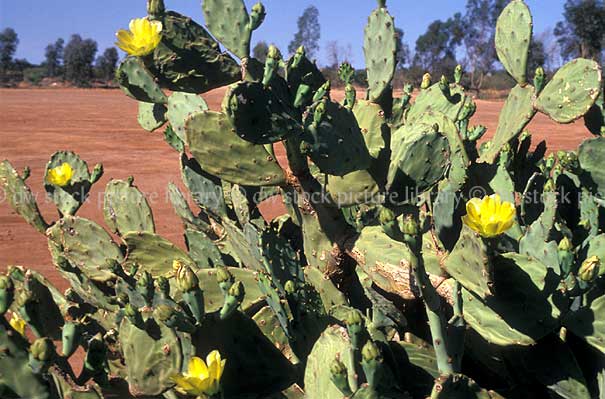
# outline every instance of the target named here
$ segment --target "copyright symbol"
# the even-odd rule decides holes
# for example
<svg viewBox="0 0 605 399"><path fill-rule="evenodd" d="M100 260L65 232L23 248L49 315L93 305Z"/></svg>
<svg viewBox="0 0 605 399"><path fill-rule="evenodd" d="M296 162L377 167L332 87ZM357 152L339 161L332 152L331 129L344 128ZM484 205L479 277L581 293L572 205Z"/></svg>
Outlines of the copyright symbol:
<svg viewBox="0 0 605 399"><path fill-rule="evenodd" d="M469 198L482 198L486 195L486 191L483 187L479 186L474 186L476 187L472 187L469 192Z"/></svg>

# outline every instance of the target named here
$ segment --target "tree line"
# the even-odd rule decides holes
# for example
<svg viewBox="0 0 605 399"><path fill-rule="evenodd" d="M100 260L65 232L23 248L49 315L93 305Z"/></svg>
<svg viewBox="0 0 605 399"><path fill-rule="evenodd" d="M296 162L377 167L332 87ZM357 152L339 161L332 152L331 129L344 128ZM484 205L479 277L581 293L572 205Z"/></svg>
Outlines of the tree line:
<svg viewBox="0 0 605 399"><path fill-rule="evenodd" d="M92 39L85 39L77 34L72 35L66 43L62 37L45 47L45 60L39 65L33 64L24 59L14 59L19 41L17 33L11 28L6 28L0 34L0 85L13 85L21 81L25 81L32 84L40 84L44 78L49 78L53 81L63 80L79 87L90 87L95 80L105 83L113 81L119 57L117 49L111 46L98 56L98 43Z"/></svg>
<svg viewBox="0 0 605 399"><path fill-rule="evenodd" d="M395 82L396 86L407 82L419 84L424 73L428 71L437 79L442 75L450 76L458 63L466 70L464 85L473 90L510 88L514 83L503 70L497 59L494 43L496 20L510 0L467 0L464 11L456 14L445 20L436 20L430 23L424 33L417 38L413 49L404 41L405 33L400 27L396 27L398 67ZM32 65L25 60L13 59L18 43L18 37L14 30L7 28L0 35L0 81L5 83L19 78L35 82L47 77L61 78L78 86L88 86L95 78L107 81L112 80L119 57L116 49L111 46L96 58L97 44L93 39L84 39L78 35L73 35L67 43L60 39L48 45L45 52L45 60L40 66ZM565 0L563 18L552 30L535 34L530 50L530 74L540 65L547 71L552 71L563 62L576 57L591 58L601 62L605 62L605 0ZM303 44L310 59L320 56L321 29L318 8L311 6L306 8L297 21L297 31L287 47L287 56L292 54ZM325 61L322 70L334 84L338 85L337 68L343 62L354 62L351 44L342 44L336 41L327 41L323 47ZM269 46L267 42L260 40L253 49L253 56L264 63ZM357 70L354 79L359 86L366 86L365 70Z"/></svg>

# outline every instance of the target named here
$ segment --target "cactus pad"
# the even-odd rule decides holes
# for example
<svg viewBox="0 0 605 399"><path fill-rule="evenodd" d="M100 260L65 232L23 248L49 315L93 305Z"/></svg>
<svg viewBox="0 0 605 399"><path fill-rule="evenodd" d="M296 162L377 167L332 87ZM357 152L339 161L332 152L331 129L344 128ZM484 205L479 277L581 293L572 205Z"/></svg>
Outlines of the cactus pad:
<svg viewBox="0 0 605 399"><path fill-rule="evenodd" d="M129 390L134 396L153 395L159 395L174 385L172 377L182 371L185 360L183 356L182 343L174 331L163 324L155 321L148 313L143 316L148 317L142 329L132 324L128 318L124 318L119 328L119 336L128 373L127 378L129 385Z"/></svg>
<svg viewBox="0 0 605 399"><path fill-rule="evenodd" d="M515 254L506 254L494 260L493 264L495 272L495 295L483 301L463 287L464 318L471 327L490 343L498 345L532 345L539 339L550 333L558 324L559 311L553 303L550 296L555 290L559 278L541 263L523 255Z"/></svg>
<svg viewBox="0 0 605 399"><path fill-rule="evenodd" d="M41 214L34 196L25 182L9 162L7 160L0 162L0 186L3 188L5 197L11 207L39 232L44 233L48 226Z"/></svg>
<svg viewBox="0 0 605 399"><path fill-rule="evenodd" d="M586 140L579 146L578 157L582 171L581 177L584 183L591 189L593 193L605 194L605 170L603 167L603 162L605 159L605 138L600 137Z"/></svg>
<svg viewBox="0 0 605 399"><path fill-rule="evenodd" d="M185 126L189 117L198 112L208 110L208 105L201 96L194 94L179 92L174 92L168 99L166 116L170 122L172 129L182 141L185 141L186 133Z"/></svg>
<svg viewBox="0 0 605 399"><path fill-rule="evenodd" d="M230 182L245 185L255 186L278 185L284 183L284 174L274 157L267 152L263 146L255 145L240 138L235 134L235 130L225 114L208 111L204 111L193 116L187 123L187 142L193 155L205 171L222 178Z"/></svg>
<svg viewBox="0 0 605 399"><path fill-rule="evenodd" d="M250 50L251 31L250 24L250 19L243 0L203 0L202 7L206 25L214 37L215 37L228 49L240 59L248 57Z"/></svg>
<svg viewBox="0 0 605 399"><path fill-rule="evenodd" d="M527 6L523 0L513 0L505 7L497 21L495 40L498 57L505 68L518 84L523 86L527 82L526 78L530 44L532 39L533 24L531 14Z"/></svg>
<svg viewBox="0 0 605 399"><path fill-rule="evenodd" d="M415 128L411 126L409 134L395 133L395 137L404 137L402 141L393 146L391 157L391 162L387 179L387 190L399 194L395 200L401 202L413 199L417 195L425 191L436 184L443 178L450 163L450 150L448 140L440 133L432 131L428 128L420 126ZM401 129L408 129L407 125Z"/></svg>
<svg viewBox="0 0 605 399"><path fill-rule="evenodd" d="M147 131L152 132L161 127L166 123L166 107L162 104L158 104L143 102L139 102L138 121L141 127Z"/></svg>
<svg viewBox="0 0 605 399"><path fill-rule="evenodd" d="M107 232L100 226L92 221L78 217L66 216L60 220L47 231L47 235L50 240L62 250L61 254L71 263L80 269L90 279L94 281L106 281L113 278L114 274L107 268L106 261L113 260L120 262L124 259L119 247L113 241Z"/></svg>
<svg viewBox="0 0 605 399"><path fill-rule="evenodd" d="M490 267L486 246L481 238L468 227L464 227L456 244L450 255L446 258L445 265L446 271L466 288L481 298L485 298L493 294L490 288L489 271Z"/></svg>
<svg viewBox="0 0 605 399"><path fill-rule="evenodd" d="M188 158L183 154L181 157L181 168L183 181L189 190L195 202L198 206L206 211L218 216L222 216L226 214L226 207L222 188L220 180L216 177L205 172L197 161L193 158Z"/></svg>
<svg viewBox="0 0 605 399"><path fill-rule="evenodd" d="M603 354L605 354L605 321L600 317L605 311L605 296L601 296L593 300L590 306L583 307L565 316L563 320L563 325L576 335L584 340Z"/></svg>
<svg viewBox="0 0 605 399"><path fill-rule="evenodd" d="M73 215L78 210L85 200L92 185L90 181L91 177L87 163L81 159L75 152L59 151L52 155L50 160L47 164L45 174L47 177L50 170L65 163L69 164L73 171L71 179L67 185L62 187L50 184L45 180L45 189L48 194L56 205L62 215Z"/></svg>
<svg viewBox="0 0 605 399"><path fill-rule="evenodd" d="M106 185L103 210L106 224L115 232L123 235L129 232L144 232L155 233L154 222L151 209L144 195L135 187L129 182L118 180L113 180Z"/></svg>
<svg viewBox="0 0 605 399"><path fill-rule="evenodd" d="M575 59L559 69L535 101L534 106L537 110L544 113L556 122L564 124L573 122L586 114L592 107L600 93L601 83L601 69L595 61L584 59Z"/></svg>
<svg viewBox="0 0 605 399"><path fill-rule="evenodd" d="M409 110L406 117L408 123L412 123L419 120L422 120L421 116L429 111L442 113L452 120L457 120L459 115L467 101L469 101L465 95L464 88L457 84L450 84L450 98L446 97L440 87L439 82L422 91L415 98L413 105Z"/></svg>
<svg viewBox="0 0 605 399"><path fill-rule="evenodd" d="M147 61L147 65L152 73L159 79L161 85L170 90L200 94L215 88L236 82L241 76L240 68L233 58L226 53L222 53L218 44L203 27L189 18L174 12L167 12L162 16L161 21L163 25L162 40L155 50L152 61Z"/></svg>
<svg viewBox="0 0 605 399"><path fill-rule="evenodd" d="M535 98L535 89L530 84L524 87L517 85L511 91L500 113L497 130L493 138L487 151L481 155L480 161L484 162L493 163L504 146L511 140L520 134L534 116L536 112L533 107L533 103Z"/></svg>
<svg viewBox="0 0 605 399"><path fill-rule="evenodd" d="M337 103L327 102L325 115L320 124L315 127L312 116L306 117L305 126L307 130L305 134L305 141L308 146L309 157L319 168L324 173L339 176L343 176L354 171L370 168L371 158L359 126L353 114L348 110Z"/></svg>
<svg viewBox="0 0 605 399"><path fill-rule="evenodd" d="M396 56L397 50L397 43L394 20L385 8L380 7L373 11L368 20L364 35L364 52L368 74L368 79L370 94L370 100L375 103L390 85L394 75L397 62Z"/></svg>
<svg viewBox="0 0 605 399"><path fill-rule="evenodd" d="M164 104L167 102L167 98L156 81L154 77L139 58L135 57L127 57L118 67L116 71L116 79L125 94L134 99L142 102Z"/></svg>
<svg viewBox="0 0 605 399"><path fill-rule="evenodd" d="M139 266L141 271L148 271L153 277L166 276L171 276L173 272L173 261L177 260L190 267L196 264L188 254L169 241L155 234L147 232L131 232L124 235L123 238L127 246L128 254L126 262L126 269L135 264Z"/></svg>
<svg viewBox="0 0 605 399"><path fill-rule="evenodd" d="M254 82L241 82L232 86L226 95L223 104L224 111L229 118L235 128L236 134L243 139L254 144L267 144L283 140L289 136L300 132L301 128L287 102L274 92L274 88L270 86L266 88L260 83Z"/></svg>

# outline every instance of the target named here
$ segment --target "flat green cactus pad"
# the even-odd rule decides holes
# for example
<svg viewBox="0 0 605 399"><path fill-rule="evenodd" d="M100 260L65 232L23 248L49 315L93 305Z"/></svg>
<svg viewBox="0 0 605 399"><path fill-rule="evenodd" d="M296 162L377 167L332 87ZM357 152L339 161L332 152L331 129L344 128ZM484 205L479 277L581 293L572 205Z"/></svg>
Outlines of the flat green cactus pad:
<svg viewBox="0 0 605 399"><path fill-rule="evenodd" d="M411 134L395 133L394 137L403 137L403 140L394 145L391 154L391 162L387 179L387 189L391 192L399 194L394 200L398 202L413 200L415 196L427 190L436 184L444 177L450 162L450 148L447 138L440 133L432 131L431 127L422 126L418 127L410 126L405 125L402 129L406 129Z"/></svg>
<svg viewBox="0 0 605 399"><path fill-rule="evenodd" d="M45 175L45 190L55 204L62 215L74 215L81 206L85 200L91 187L90 177L91 177L87 163L79 157L76 153L69 151L59 151L52 155L46 166ZM73 174L68 184L62 187L48 183L47 178L49 171L54 168L60 166L65 163L69 164L73 171Z"/></svg>
<svg viewBox="0 0 605 399"><path fill-rule="evenodd" d="M154 77L145 66L142 60L137 57L127 57L118 67L116 71L116 79L124 93L128 96L136 100L149 103L166 104L167 98L154 78Z"/></svg>
<svg viewBox="0 0 605 399"><path fill-rule="evenodd" d="M212 34L228 49L240 59L248 57L250 50L251 29L249 23L249 16L244 3L242 0L203 0L202 7L206 25Z"/></svg>
<svg viewBox="0 0 605 399"><path fill-rule="evenodd" d="M456 244L450 255L446 258L445 265L446 271L466 288L482 298L485 298L492 295L489 278L489 260L486 246L480 237L468 227L464 227Z"/></svg>
<svg viewBox="0 0 605 399"><path fill-rule="evenodd" d="M582 172L581 178L584 184L594 193L605 193L605 168L603 167L605 159L605 138L599 137L583 141L579 148L578 156Z"/></svg>
<svg viewBox="0 0 605 399"><path fill-rule="evenodd" d="M501 345L533 345L539 339L552 332L559 322L560 310L555 306L551 295L555 292L559 277L543 264L526 256L512 253L495 259L493 264L494 268L495 294L484 301L470 292L463 288L464 317L468 324L486 340L492 344Z"/></svg>
<svg viewBox="0 0 605 399"><path fill-rule="evenodd" d="M144 232L155 233L155 227L151 209L144 195L135 187L130 182L119 180L113 180L106 185L103 209L104 217L106 224L115 232L123 235L129 232Z"/></svg>
<svg viewBox="0 0 605 399"><path fill-rule="evenodd" d="M167 109L163 104L159 104L144 102L139 102L138 121L141 127L147 131L152 132L161 127L166 123L166 113Z"/></svg>
<svg viewBox="0 0 605 399"><path fill-rule="evenodd" d="M481 155L479 162L484 162L493 163L504 146L511 140L521 133L534 116L536 112L533 107L533 103L535 98L535 89L530 84L524 87L517 85L511 91L500 113L497 130L493 139L492 139L486 152Z"/></svg>
<svg viewBox="0 0 605 399"><path fill-rule="evenodd" d="M119 247L113 241L109 234L100 226L92 221L80 217L66 216L60 220L47 231L47 235L50 241L62 249L62 255L71 263L80 269L90 279L94 281L106 281L115 277L113 273L107 268L106 261L113 260L120 262L124 259Z"/></svg>
<svg viewBox="0 0 605 399"><path fill-rule="evenodd" d="M595 61L584 59L577 59L568 63L560 69L556 73L535 101L534 106L537 110L544 113L558 123L570 123L582 117L590 110L600 93L601 85L601 68Z"/></svg>
<svg viewBox="0 0 605 399"><path fill-rule="evenodd" d="M306 396L310 398L341 399L343 396L339 389L334 385L330 379L330 375L329 368L333 361L337 358L348 367L349 378L351 378L355 371L349 366L353 364L351 346L346 329L339 326L329 326L322 334L315 344L308 358L304 376Z"/></svg>
<svg viewBox="0 0 605 399"><path fill-rule="evenodd" d="M167 111L166 117L167 117L173 130L182 141L185 141L186 135L186 130L185 128L187 120L195 113L209 109L207 104L201 96L195 94L179 92L175 92L168 98Z"/></svg>
<svg viewBox="0 0 605 399"><path fill-rule="evenodd" d="M389 86L393 78L397 62L396 56L397 46L394 20L385 8L379 7L373 11L369 17L364 36L364 51L368 75L368 79L370 94L370 100L374 102L378 100Z"/></svg>
<svg viewBox="0 0 605 399"><path fill-rule="evenodd" d="M125 266L127 269L134 264L138 265L141 271L147 271L154 277L164 276L168 277L173 275L173 261L177 260L191 267L195 267L195 263L188 254L169 241L155 234L147 232L129 232L122 237L126 244L128 251L127 259Z"/></svg>
<svg viewBox="0 0 605 399"><path fill-rule="evenodd" d="M6 199L11 207L31 225L43 234L48 226L44 220L38 208L35 198L23 179L19 175L9 161L5 160L0 163L0 185L4 191Z"/></svg>
<svg viewBox="0 0 605 399"><path fill-rule="evenodd" d="M450 98L446 97L440 87L439 82L422 91L415 97L413 105L409 110L406 116L407 123L413 123L416 121L422 121L422 115L430 111L442 113L450 119L456 121L467 100L463 86L456 84L450 84Z"/></svg>
<svg viewBox="0 0 605 399"><path fill-rule="evenodd" d="M605 296L601 296L593 300L590 306L580 308L580 309L565 316L562 323L572 332L583 339L589 344L605 355L605 321L602 317L605 311Z"/></svg>
<svg viewBox="0 0 605 399"><path fill-rule="evenodd" d="M260 82L241 82L232 86L226 94L223 104L223 110L233 125L238 136L254 144L267 144L279 141L301 132L302 126L297 122L295 114L286 100L279 95L278 90L270 86L265 88Z"/></svg>
<svg viewBox="0 0 605 399"><path fill-rule="evenodd" d="M147 318L143 329L132 324L127 317L123 319L119 328L119 335L125 363L127 367L129 390L134 396L153 395L158 395L175 385L172 379L174 375L181 373L184 364L182 344L176 333L170 328L166 327L163 323L157 322L148 314L143 315Z"/></svg>
<svg viewBox="0 0 605 399"><path fill-rule="evenodd" d="M512 0L502 12L497 22L495 39L498 58L509 73L515 79L519 85L523 85L527 82L526 78L530 44L532 39L533 24L531 13L523 0Z"/></svg>
<svg viewBox="0 0 605 399"><path fill-rule="evenodd" d="M284 174L274 157L269 154L262 145L255 145L238 137L232 125L225 114L209 111L204 111L193 116L187 123L187 143L193 155L205 171L231 182L243 185L256 186L279 185L285 182Z"/></svg>
<svg viewBox="0 0 605 399"><path fill-rule="evenodd" d="M304 137L308 147L309 156L323 173L339 176L343 176L354 171L368 169L371 164L371 159L362 134L354 114L339 104L331 101L326 103L326 111L324 117L317 127L313 127L313 118L310 114L305 121L306 131Z"/></svg>

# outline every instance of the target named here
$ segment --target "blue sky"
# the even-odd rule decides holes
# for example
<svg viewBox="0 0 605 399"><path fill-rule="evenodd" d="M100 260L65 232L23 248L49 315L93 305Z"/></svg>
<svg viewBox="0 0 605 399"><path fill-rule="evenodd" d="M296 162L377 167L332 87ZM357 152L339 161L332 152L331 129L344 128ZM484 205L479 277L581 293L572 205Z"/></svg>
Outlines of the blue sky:
<svg viewBox="0 0 605 399"><path fill-rule="evenodd" d="M145 15L146 0L0 0L0 29L11 26L18 32L20 43L16 56L35 62L42 62L45 46L59 37L67 38L73 33L78 33L86 38L90 37L98 42L100 51L113 44L115 31L128 25L129 19ZM321 65L326 62L325 44L330 41L337 41L343 46L351 46L353 63L357 66L363 66L363 29L368 15L376 5L376 0L263 0L269 14L265 22L254 34L253 41L263 40L275 44L285 52L288 44L296 30L296 21L306 6L314 5L320 10L321 46L318 60ZM386 3L398 26L404 29L406 42L413 48L416 38L425 31L429 23L436 19L445 19L457 12L463 12L466 0L390 0ZM562 17L564 0L526 0L534 16L534 33L540 33L554 26ZM166 7L190 16L199 22L203 22L200 0L166 0ZM245 0L249 7L257 1Z"/></svg>

